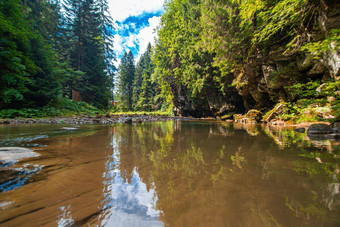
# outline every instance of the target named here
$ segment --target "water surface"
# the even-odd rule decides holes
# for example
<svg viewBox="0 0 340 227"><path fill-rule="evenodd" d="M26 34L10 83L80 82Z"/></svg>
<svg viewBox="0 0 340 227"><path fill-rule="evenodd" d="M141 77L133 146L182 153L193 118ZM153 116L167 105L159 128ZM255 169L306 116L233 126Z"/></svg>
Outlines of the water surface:
<svg viewBox="0 0 340 227"><path fill-rule="evenodd" d="M218 122L169 121L139 124L119 124L111 126L99 126L82 125L78 130L70 131L60 130L64 125L25 125L0 127L0 146L16 146L29 147L41 155L0 167L0 226L80 226L84 225L97 226L340 226L339 162L340 154L339 142L326 140L322 141L311 141L305 134L283 129L273 129L266 126L229 124Z"/></svg>

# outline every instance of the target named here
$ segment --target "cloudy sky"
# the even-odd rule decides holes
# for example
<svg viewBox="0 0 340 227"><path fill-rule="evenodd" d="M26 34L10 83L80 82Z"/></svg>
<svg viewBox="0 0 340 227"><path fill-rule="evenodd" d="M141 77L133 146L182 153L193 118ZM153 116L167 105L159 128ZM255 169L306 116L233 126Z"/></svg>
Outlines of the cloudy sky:
<svg viewBox="0 0 340 227"><path fill-rule="evenodd" d="M159 24L161 15L164 11L163 5L165 0L108 0L110 13L115 23L114 28L115 26L114 46L118 59L116 66L118 66L121 58L125 51L132 51L136 59L139 59L140 55L145 52L148 42L154 43L155 29Z"/></svg>

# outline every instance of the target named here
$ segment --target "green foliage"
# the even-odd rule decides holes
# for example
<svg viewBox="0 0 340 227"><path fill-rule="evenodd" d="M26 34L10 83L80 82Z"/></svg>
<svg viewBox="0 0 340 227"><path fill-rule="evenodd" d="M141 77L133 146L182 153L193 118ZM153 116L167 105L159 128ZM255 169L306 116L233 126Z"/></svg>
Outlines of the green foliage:
<svg viewBox="0 0 340 227"><path fill-rule="evenodd" d="M85 1L65 1L65 6L71 2L72 7L61 10L60 1L31 1L5 0L0 2L0 108L36 108L51 104L62 98L62 92L69 96L72 89L80 91L84 100L97 106L103 108L107 107L109 102L112 98L113 78L113 73L115 69L112 65L113 54L110 38L111 34L106 25L111 19L107 15L107 0ZM78 14L80 7L85 14ZM79 20L84 24L79 27Z"/></svg>
<svg viewBox="0 0 340 227"><path fill-rule="evenodd" d="M340 29L332 29L329 36L325 38L325 39L321 41L311 42L306 43L301 49L301 50L309 52L313 54L315 58L319 58L331 52L331 53L336 51L339 50L340 46Z"/></svg>
<svg viewBox="0 0 340 227"><path fill-rule="evenodd" d="M166 11L161 19L161 25L158 34L159 37L157 41L153 57L153 61L155 65L155 70L151 80L160 82L161 94L165 100L172 102L173 95L172 92L178 90L180 85L187 89L188 94L194 102L203 99L201 95L209 89L220 88L223 90L224 82L219 78L220 72L213 64L214 54L210 49L204 48L204 27L201 22L202 16L202 1L192 1L187 0L183 1L171 1L167 3Z"/></svg>
<svg viewBox="0 0 340 227"><path fill-rule="evenodd" d="M313 48L301 48L315 39L310 35L318 24L321 2L310 0L251 0L247 1L239 0L216 1L206 0L175 0L166 2L166 10L161 19L161 24L158 31L158 37L153 58L155 69L153 76L156 80L161 81L162 97L176 98L179 90L187 89L185 91L193 103L206 95L210 90L218 88L222 96L226 94L228 88L234 86L241 87L247 85L249 80L243 78L248 76L248 71L253 70L258 61L266 61L265 57L273 45L279 45L284 47L287 55L301 51L318 52L315 48L320 48L319 52L325 49L323 46L332 46L333 50L337 49L334 41L338 40L337 30L333 31L332 35L322 42L315 42ZM271 75L270 85L274 86L280 83L280 75L285 75L285 78L301 78L301 73L297 70L292 72L292 66L283 64L275 75Z"/></svg>
<svg viewBox="0 0 340 227"><path fill-rule="evenodd" d="M108 107L109 101L112 100L113 78L113 74L115 70L112 61L115 57L112 51L112 39L113 35L108 28L111 18L108 13L108 4L106 0L85 1L75 0L77 1L67 0L65 5L67 12L66 23L72 32L64 34L69 36L70 41L69 60L70 66L75 70L85 72L79 76L80 78L72 88L80 92L83 100L100 108L104 108Z"/></svg>
<svg viewBox="0 0 340 227"><path fill-rule="evenodd" d="M134 58L132 53L130 50L129 53L125 52L121 60L121 64L119 65L119 69L118 74L119 80L117 96L118 101L119 105L119 109L123 111L127 111L132 110L132 106L133 86L135 74Z"/></svg>
<svg viewBox="0 0 340 227"><path fill-rule="evenodd" d="M154 72L154 65L151 59L151 44L149 43L146 51L141 57L137 64L133 88L133 109L136 110L153 111L151 110L159 109L164 100L160 94L160 90L158 86L159 85L158 81L152 80L152 75Z"/></svg>
<svg viewBox="0 0 340 227"><path fill-rule="evenodd" d="M53 105L49 105L39 108L34 109L30 108L16 109L6 109L0 111L0 118L40 118L44 117L63 116L80 115L78 114L94 115L98 114L103 113L101 110L84 102L75 102L69 99L60 99L59 102Z"/></svg>
<svg viewBox="0 0 340 227"><path fill-rule="evenodd" d="M150 111L152 112L144 111L129 111L121 112L117 110L118 111L112 110L109 112L114 115L143 115L160 116L173 116L173 114L172 110L170 111L161 111L163 110L157 111Z"/></svg>
<svg viewBox="0 0 340 227"><path fill-rule="evenodd" d="M34 72L37 67L34 63L28 56L30 53L29 41L36 35L30 30L30 24L26 21L22 12L23 8L19 1L1 1L0 4L0 76L1 74L0 83L0 108L13 107L21 105L24 99L24 95L28 90L28 84L33 82L30 75Z"/></svg>
<svg viewBox="0 0 340 227"><path fill-rule="evenodd" d="M284 107L276 118L287 121L302 122L324 121L326 120L337 121L340 117L339 109L340 105L339 99L336 96L336 91L340 91L340 82L337 80L330 80L325 82L317 81L310 81L306 83L297 83L291 86L287 87L287 91L294 97L290 102L283 102L276 105L284 104ZM275 107L266 113L264 117L265 118L274 110L277 108Z"/></svg>
<svg viewBox="0 0 340 227"><path fill-rule="evenodd" d="M297 83L289 87L288 89L291 94L300 98L306 98L317 97L318 95L317 90L316 90L320 85L320 81L310 81L306 83Z"/></svg>
<svg viewBox="0 0 340 227"><path fill-rule="evenodd" d="M317 81L310 81L306 83L297 83L293 85L288 87L288 91L293 95L299 98L300 100L301 98L308 99L313 99L320 98L318 99L326 98L329 96L335 96L335 92L339 90L340 90L340 81L338 80L330 80L325 82Z"/></svg>

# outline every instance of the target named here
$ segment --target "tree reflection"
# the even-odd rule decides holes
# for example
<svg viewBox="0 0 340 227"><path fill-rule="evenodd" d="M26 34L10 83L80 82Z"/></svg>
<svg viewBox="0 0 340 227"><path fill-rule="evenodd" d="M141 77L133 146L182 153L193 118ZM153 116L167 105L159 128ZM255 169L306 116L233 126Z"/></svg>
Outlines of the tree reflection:
<svg viewBox="0 0 340 227"><path fill-rule="evenodd" d="M303 225L307 223L321 224L325 222L334 223L336 215L330 211L338 211L336 190L330 191L331 184L336 187L339 172L334 155L313 147L312 143L305 141L303 136L290 131L273 131L255 126L246 128L238 127L235 131L230 125L226 125L213 123L170 121L165 123L150 123L121 126L116 134L120 138L118 144L120 163L119 169L124 182L130 183L135 170L139 175L140 179L146 184L147 190L154 190L157 198L156 209L160 211L160 219L166 224L171 226L184 225L211 225L215 226L236 225L262 226L293 225ZM293 207L298 214L290 215ZM332 201L332 209L327 208L330 202L325 201ZM316 198L314 194L321 195Z"/></svg>

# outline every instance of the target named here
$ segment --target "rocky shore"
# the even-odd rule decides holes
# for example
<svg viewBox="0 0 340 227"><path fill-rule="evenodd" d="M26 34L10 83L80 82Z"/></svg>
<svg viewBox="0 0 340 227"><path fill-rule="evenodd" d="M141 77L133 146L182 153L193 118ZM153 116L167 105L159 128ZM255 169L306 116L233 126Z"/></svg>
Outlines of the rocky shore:
<svg viewBox="0 0 340 227"><path fill-rule="evenodd" d="M62 117L43 118L39 119L28 118L16 119L0 119L0 124L58 124L62 123L69 124L103 124L126 123L138 123L156 121L162 121L174 119L174 117L167 116L151 115L112 115L106 114L108 115L98 115L94 117L90 116L84 116Z"/></svg>
<svg viewBox="0 0 340 227"><path fill-rule="evenodd" d="M304 133L306 130L309 136L318 139L340 139L340 123L337 122L332 124L321 122L311 122L296 124L289 123L289 122L273 120L268 122L261 120L261 114L257 111L250 111L245 115L233 115L234 119L208 118L197 118L179 117L155 115L144 115L130 114L114 115L106 114L108 115L86 116L60 117L56 117L37 119L30 118L6 119L0 119L0 125L3 124L72 124L76 125L87 124L102 124L107 125L119 123L128 123L132 124L155 121L178 120L187 120L224 121L232 123L250 124L263 123L269 126L292 127L298 132ZM65 130L69 130L66 127Z"/></svg>

